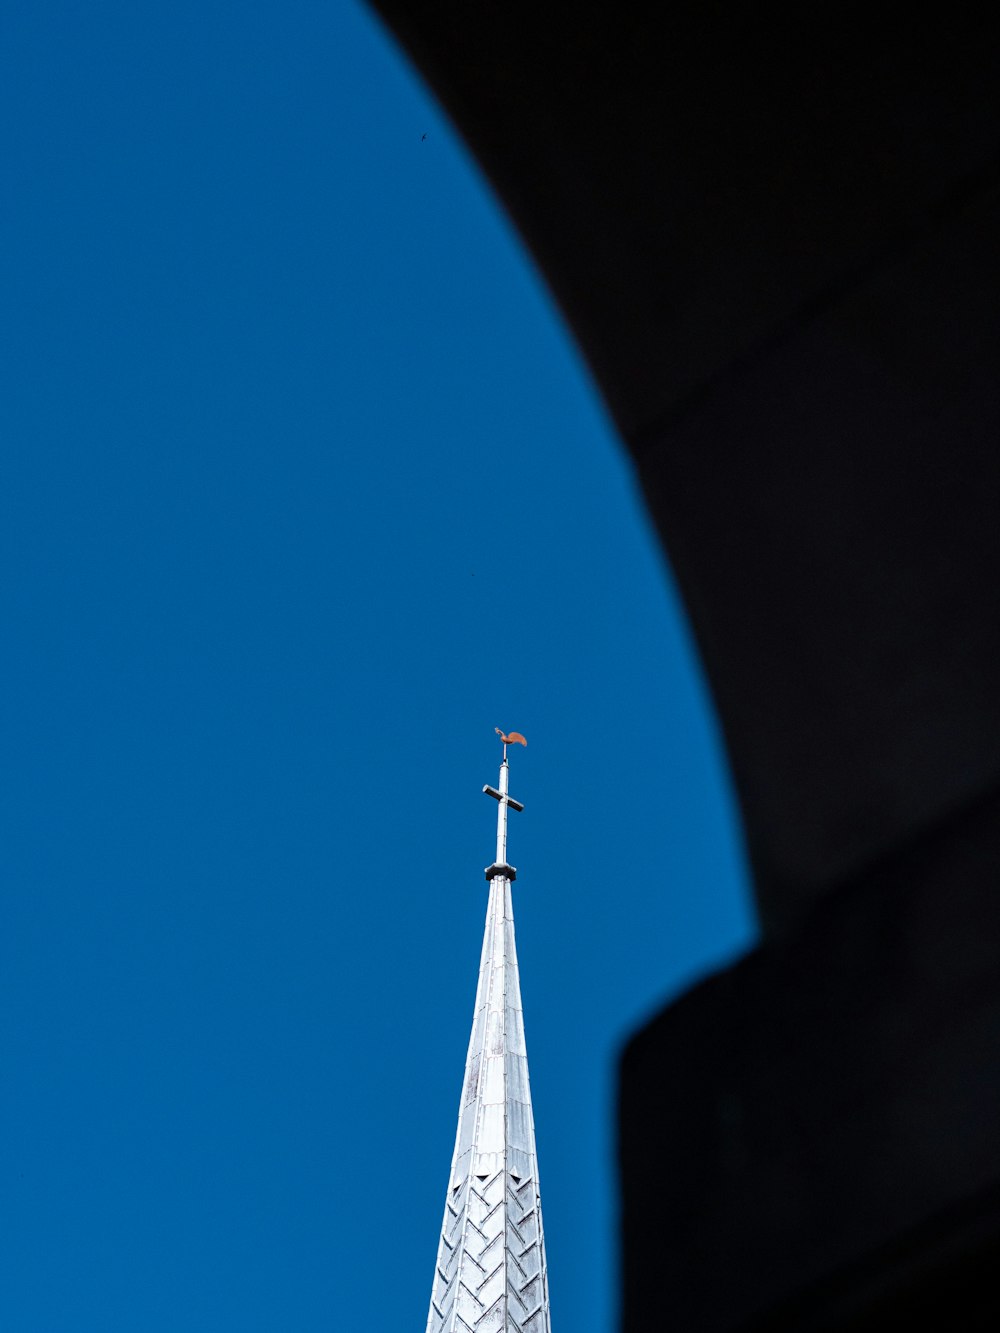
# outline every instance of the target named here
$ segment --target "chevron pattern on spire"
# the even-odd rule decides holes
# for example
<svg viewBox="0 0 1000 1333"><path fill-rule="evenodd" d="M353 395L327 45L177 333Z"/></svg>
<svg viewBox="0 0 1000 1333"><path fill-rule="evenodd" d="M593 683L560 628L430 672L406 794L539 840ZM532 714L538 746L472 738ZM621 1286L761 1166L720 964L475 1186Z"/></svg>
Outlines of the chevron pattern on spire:
<svg viewBox="0 0 1000 1333"><path fill-rule="evenodd" d="M549 1300L533 1122L509 880L497 875L491 883L473 1026L469 1047L457 1134L427 1324L425 1333L550 1333Z"/></svg>

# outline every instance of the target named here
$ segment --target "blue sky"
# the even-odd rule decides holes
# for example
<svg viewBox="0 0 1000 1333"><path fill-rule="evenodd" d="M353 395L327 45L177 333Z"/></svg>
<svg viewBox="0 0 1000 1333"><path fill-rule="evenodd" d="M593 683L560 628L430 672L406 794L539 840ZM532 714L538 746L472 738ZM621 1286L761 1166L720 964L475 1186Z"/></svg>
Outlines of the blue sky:
<svg viewBox="0 0 1000 1333"><path fill-rule="evenodd" d="M631 1025L753 938L742 849L714 720L674 590L603 408L538 276L461 143L373 18L355 3L8 3L0 11L3 207L0 217L0 676L0 989L0 1326L14 1331L423 1329L455 1125L494 846L495 724L525 732L531 745L513 756L515 903L555 1326L578 1333L610 1328L614 1296L614 1053Z"/></svg>

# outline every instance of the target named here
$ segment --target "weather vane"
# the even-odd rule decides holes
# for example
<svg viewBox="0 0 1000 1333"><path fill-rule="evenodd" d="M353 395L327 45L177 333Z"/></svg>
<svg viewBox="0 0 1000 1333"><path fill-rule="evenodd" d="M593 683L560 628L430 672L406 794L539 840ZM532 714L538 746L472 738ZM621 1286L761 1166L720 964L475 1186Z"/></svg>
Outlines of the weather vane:
<svg viewBox="0 0 1000 1333"><path fill-rule="evenodd" d="M509 769L507 757L507 744L520 744L527 747L526 738L519 732L504 733L498 726L495 731L503 743L504 748L498 789L486 784L482 791L498 802L497 842L496 857L492 865L486 868L485 873L487 881L499 876L512 881L516 879L516 869L507 862L507 813L508 807L520 812L525 808L522 803L509 796L508 791L508 779Z"/></svg>
<svg viewBox="0 0 1000 1333"><path fill-rule="evenodd" d="M507 734L500 728L496 726L495 731L503 743L504 747L504 760L506 763L507 753L507 744L518 743L527 747L527 742L525 737L520 733L516 731Z"/></svg>

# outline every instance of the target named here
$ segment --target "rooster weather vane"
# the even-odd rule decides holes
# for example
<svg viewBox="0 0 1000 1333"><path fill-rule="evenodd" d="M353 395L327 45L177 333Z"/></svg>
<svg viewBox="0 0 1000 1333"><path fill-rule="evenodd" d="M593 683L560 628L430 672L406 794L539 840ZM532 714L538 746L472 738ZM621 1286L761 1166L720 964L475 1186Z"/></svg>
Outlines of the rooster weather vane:
<svg viewBox="0 0 1000 1333"><path fill-rule="evenodd" d="M495 732L503 743L504 747L504 760L506 760L506 755L507 745L516 743L527 747L527 741L523 734L514 730L508 734L504 732L501 728L495 726Z"/></svg>

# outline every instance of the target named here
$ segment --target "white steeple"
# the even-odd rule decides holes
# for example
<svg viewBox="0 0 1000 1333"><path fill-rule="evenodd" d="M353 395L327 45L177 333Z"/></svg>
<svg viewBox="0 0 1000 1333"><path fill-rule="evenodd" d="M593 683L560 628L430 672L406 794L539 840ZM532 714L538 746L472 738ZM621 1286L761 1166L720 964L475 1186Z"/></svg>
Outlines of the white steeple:
<svg viewBox="0 0 1000 1333"><path fill-rule="evenodd" d="M518 733L500 734L505 746L498 789L487 786L482 790L498 801L497 858L485 871L490 890L474 1018L467 1060L457 1134L426 1330L434 1333L550 1333L549 1300L534 1133L511 901L511 884L517 872L506 860L508 808L523 809L508 793L507 743L526 743Z"/></svg>

